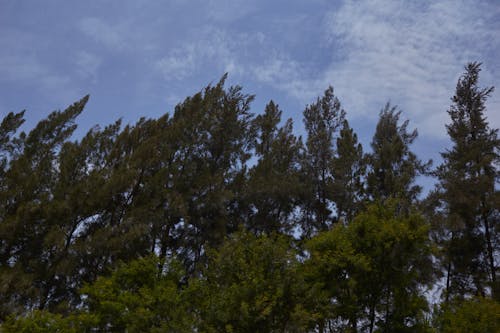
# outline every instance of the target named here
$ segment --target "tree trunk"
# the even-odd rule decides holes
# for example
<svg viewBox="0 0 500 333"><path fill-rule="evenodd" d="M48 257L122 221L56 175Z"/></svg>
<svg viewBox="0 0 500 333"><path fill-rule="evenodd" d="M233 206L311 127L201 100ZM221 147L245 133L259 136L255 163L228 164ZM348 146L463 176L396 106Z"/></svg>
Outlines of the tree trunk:
<svg viewBox="0 0 500 333"><path fill-rule="evenodd" d="M375 318L375 305L371 305L370 309L369 318L370 322L369 327L369 333L373 333Z"/></svg>
<svg viewBox="0 0 500 333"><path fill-rule="evenodd" d="M496 269L494 259L494 253L491 238L491 233L489 223L487 216L485 212L483 212L482 217L485 230L485 234L487 249L487 254L489 270L491 275L490 277L492 286L492 295L494 299L498 299L499 295L498 294L498 287L496 283Z"/></svg>

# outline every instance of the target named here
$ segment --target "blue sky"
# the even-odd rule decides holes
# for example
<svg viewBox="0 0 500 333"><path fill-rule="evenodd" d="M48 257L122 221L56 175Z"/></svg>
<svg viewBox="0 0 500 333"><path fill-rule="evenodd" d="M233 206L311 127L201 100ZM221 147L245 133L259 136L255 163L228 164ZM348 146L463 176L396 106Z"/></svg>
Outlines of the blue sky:
<svg viewBox="0 0 500 333"><path fill-rule="evenodd" d="M295 0L277 1L206 0L134 1L119 0L69 1L1 0L0 5L0 117L11 111L27 110L27 128L54 110L62 109L89 92L91 99L79 121L79 136L96 124L105 125L119 118L133 123L142 116L157 117L173 110L174 105L229 72L229 83L242 85L245 92L257 95L251 111L259 114L270 99L280 104L285 118L293 117L297 134L303 134L302 112L306 104L313 102L329 85L333 86L353 126L368 150L380 109L389 100L403 109L403 117L410 120L410 127L418 128L420 136L413 149L423 158L436 158L448 144L444 124L449 120L446 112L458 78L468 61L483 61L481 85L500 87L500 0L483 1L465 0L411 1L368 0L350 1ZM488 118L492 127L500 127L500 91L496 91L488 103Z"/></svg>

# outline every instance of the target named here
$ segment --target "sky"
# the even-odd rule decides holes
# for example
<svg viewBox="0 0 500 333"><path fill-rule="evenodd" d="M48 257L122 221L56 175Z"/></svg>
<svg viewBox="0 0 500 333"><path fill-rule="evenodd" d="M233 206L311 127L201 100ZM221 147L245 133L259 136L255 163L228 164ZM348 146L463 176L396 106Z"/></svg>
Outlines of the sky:
<svg viewBox="0 0 500 333"><path fill-rule="evenodd" d="M54 110L62 110L88 93L91 98L84 112L79 116L76 137L84 135L93 125L105 125L122 118L124 123L134 123L141 117L157 117L172 111L176 104L229 73L228 85L241 85L245 93L257 95L251 110L256 114L262 113L270 98L280 105L284 118L293 118L297 135L304 135L302 113L306 105L312 103L331 85L347 113L348 118L367 151L380 111L388 101L402 109L402 118L410 120L410 129L417 128L420 136L412 147L420 158L439 160L439 153L450 146L444 125L449 121L447 112L457 81L469 61L483 62L479 85L499 87L487 102L487 116L491 127L500 128L500 0L447 0L425 1L360 0L356 1L290 0L263 1L233 0L174 0L166 1L93 0L81 1L59 0L0 0L0 117L4 117L8 112L26 110L26 129L30 128Z"/></svg>

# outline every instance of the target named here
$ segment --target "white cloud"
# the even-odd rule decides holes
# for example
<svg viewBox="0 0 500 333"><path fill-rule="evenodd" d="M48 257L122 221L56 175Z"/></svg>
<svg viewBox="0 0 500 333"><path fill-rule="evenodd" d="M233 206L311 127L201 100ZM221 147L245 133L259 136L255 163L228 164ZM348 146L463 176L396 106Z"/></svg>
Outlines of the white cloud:
<svg viewBox="0 0 500 333"><path fill-rule="evenodd" d="M484 59L484 52L493 50L497 55L500 48L495 29L490 26L494 9L471 1L460 1L444 0L427 4L417 1L362 0L358 1L345 1L335 10L326 14L324 23L326 38L329 42L331 52L330 61L321 71L313 71L303 62L298 61L286 53L275 51L253 66L251 72L256 80L282 91L304 103L309 103L329 85L333 85L351 118L375 121L382 106L389 100L401 107L414 126L427 136L441 138L447 136L443 125L449 120L446 112L458 78L467 62ZM482 85L494 85L494 75L489 71L487 66L483 66ZM489 113L490 123L496 128L500 123L500 115ZM498 107L500 98L493 96L488 105L493 108Z"/></svg>
<svg viewBox="0 0 500 333"><path fill-rule="evenodd" d="M174 79L179 80L187 78L199 72L203 67L215 68L222 73L229 72L233 75L241 75L246 71L245 67L240 58L242 55L239 51L254 40L261 38L259 35L253 36L230 36L221 30L210 27L205 29L192 40L185 42L176 48L173 48L168 54L156 61L154 65L163 75L165 79L170 80Z"/></svg>
<svg viewBox="0 0 500 333"><path fill-rule="evenodd" d="M81 77L85 79L89 79L95 82L97 79L98 70L102 62L102 60L97 56L95 54L84 51L79 51L75 56L74 62L75 62L77 72Z"/></svg>
<svg viewBox="0 0 500 333"><path fill-rule="evenodd" d="M340 48L344 60L330 65L321 81L330 81L338 87L337 92L342 96L349 111L357 116L376 116L383 103L389 99L401 106L414 125L427 135L442 137L446 135L443 124L447 121L446 110L450 103L450 98L454 91L456 81L466 62L484 58L483 51L490 49L499 50L498 41L492 45L496 32L485 23L488 19L488 9L473 1L437 1L427 6L421 2L397 1L347 1L336 11L328 14L326 20L327 32L332 44ZM498 118L494 119L489 118L498 124Z"/></svg>
<svg viewBox="0 0 500 333"><path fill-rule="evenodd" d="M261 64L254 67L253 74L256 79L288 94L302 103L309 103L329 85L333 85L351 119L375 121L381 108L389 101L403 109L405 117L427 137L442 138L446 137L444 124L449 121L447 113L457 80L468 61L484 61L486 53L498 54L500 50L500 41L497 36L500 25L491 26L495 15L500 15L500 7L472 1L441 0L430 3L414 1L368 0L351 1L347 0L334 11L325 13L324 27L325 39L329 42L330 62L316 76L306 65L283 53L274 53ZM486 62L483 66L480 85L485 86L498 84L498 58L490 59L496 67L497 78ZM490 98L488 118L492 127L500 127L500 115L492 112L500 107L500 91Z"/></svg>
<svg viewBox="0 0 500 333"><path fill-rule="evenodd" d="M309 102L318 92L316 84L307 76L307 72L300 63L283 54L276 52L273 53L264 63L253 66L253 75L257 81L267 84L290 95L305 104Z"/></svg>
<svg viewBox="0 0 500 333"><path fill-rule="evenodd" d="M78 22L78 26L81 31L88 36L94 40L104 45L109 48L117 50L122 49L127 45L127 34L123 27L118 25L112 25L96 17L85 17Z"/></svg>
<svg viewBox="0 0 500 333"><path fill-rule="evenodd" d="M197 50L196 44L190 44L171 51L168 55L157 61L156 66L161 71L165 78L181 80L193 74L199 64L201 58Z"/></svg>

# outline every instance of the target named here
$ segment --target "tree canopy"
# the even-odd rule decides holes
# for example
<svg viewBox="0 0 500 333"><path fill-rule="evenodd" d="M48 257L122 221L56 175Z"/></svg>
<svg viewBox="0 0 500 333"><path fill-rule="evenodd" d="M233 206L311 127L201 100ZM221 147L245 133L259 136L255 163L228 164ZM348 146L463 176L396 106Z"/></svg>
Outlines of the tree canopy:
<svg viewBox="0 0 500 333"><path fill-rule="evenodd" d="M498 272L500 237L498 180L500 144L498 130L489 126L485 106L494 89L479 87L480 63L469 63L460 78L448 112L451 121L445 126L452 144L435 170L411 149L417 135L400 109L387 103L380 113L369 150L364 149L332 87L304 109L305 138L295 134L292 119L282 119L283 111L273 100L259 114L251 111L252 96L238 86L226 87L226 76L178 104L172 112L155 119L140 118L134 125L117 122L93 128L80 138L74 136L78 115L84 111L89 95L62 111L55 111L27 132L22 131L25 111L7 114L0 123L0 332L478 332L500 331L498 314L500 292ZM419 176L435 177L437 185L425 198ZM428 296L442 286L441 298Z"/></svg>

